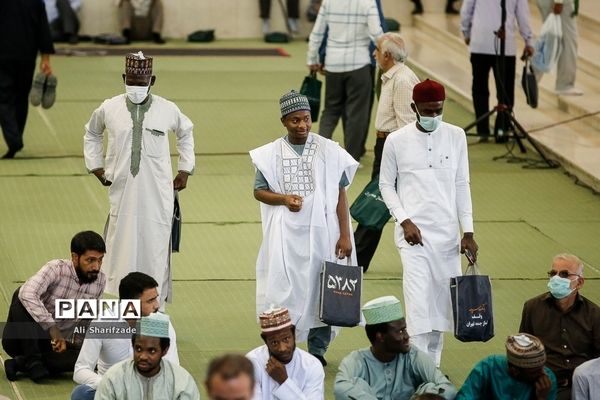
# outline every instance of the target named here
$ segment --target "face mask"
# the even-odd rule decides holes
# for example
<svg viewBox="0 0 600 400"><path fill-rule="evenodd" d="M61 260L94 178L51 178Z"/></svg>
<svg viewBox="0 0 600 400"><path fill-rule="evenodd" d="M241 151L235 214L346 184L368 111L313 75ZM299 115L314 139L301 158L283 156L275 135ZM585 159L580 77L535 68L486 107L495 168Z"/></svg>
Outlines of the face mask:
<svg viewBox="0 0 600 400"><path fill-rule="evenodd" d="M571 280L567 278L563 278L555 274L549 281L547 286L549 290L553 297L557 299L561 299L567 297L575 290L570 288Z"/></svg>
<svg viewBox="0 0 600 400"><path fill-rule="evenodd" d="M417 112L416 111L418 118L419 122L419 125L424 129L429 132L435 131L440 125L442 121L443 114L441 114L435 117L422 116Z"/></svg>
<svg viewBox="0 0 600 400"><path fill-rule="evenodd" d="M133 86L125 85L126 90L126 94L130 101L135 104L139 104L144 101L148 94L150 86Z"/></svg>

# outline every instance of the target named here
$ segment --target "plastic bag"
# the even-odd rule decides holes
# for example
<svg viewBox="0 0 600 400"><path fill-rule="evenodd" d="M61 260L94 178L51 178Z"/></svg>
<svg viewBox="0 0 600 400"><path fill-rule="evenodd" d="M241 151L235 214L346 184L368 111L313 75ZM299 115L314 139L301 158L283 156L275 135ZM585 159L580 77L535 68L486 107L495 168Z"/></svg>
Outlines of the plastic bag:
<svg viewBox="0 0 600 400"><path fill-rule="evenodd" d="M549 72L557 62L562 50L562 27L560 15L552 13L545 20L541 30L540 35L534 45L534 53L532 59L532 66L536 69L543 72Z"/></svg>

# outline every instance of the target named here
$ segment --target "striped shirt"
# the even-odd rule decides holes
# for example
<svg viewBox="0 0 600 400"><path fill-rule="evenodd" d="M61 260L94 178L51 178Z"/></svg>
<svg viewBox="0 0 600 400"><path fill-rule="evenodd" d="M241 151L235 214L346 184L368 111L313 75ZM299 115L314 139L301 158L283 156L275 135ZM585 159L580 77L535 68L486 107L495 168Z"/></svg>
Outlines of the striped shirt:
<svg viewBox="0 0 600 400"><path fill-rule="evenodd" d="M356 70L370 64L369 43L376 40L383 32L375 0L324 0L320 8L318 16L309 38L307 61L308 66L319 64L319 56L318 51L327 30L327 35L325 69L329 72L347 72Z"/></svg>
<svg viewBox="0 0 600 400"><path fill-rule="evenodd" d="M32 317L43 329L48 330L52 325L57 325L63 334L69 331L78 321L70 319L54 320L55 299L96 299L100 298L104 290L106 278L103 272L99 273L95 282L80 284L76 271L71 260L63 260L59 259L50 261L46 264L33 276L24 283L19 292L19 299Z"/></svg>
<svg viewBox="0 0 600 400"><path fill-rule="evenodd" d="M414 72L407 66L403 63L399 62L381 76L382 84L378 107L376 117L375 126L378 131L387 133L395 131L416 120L416 115L411 108L413 87L420 81Z"/></svg>

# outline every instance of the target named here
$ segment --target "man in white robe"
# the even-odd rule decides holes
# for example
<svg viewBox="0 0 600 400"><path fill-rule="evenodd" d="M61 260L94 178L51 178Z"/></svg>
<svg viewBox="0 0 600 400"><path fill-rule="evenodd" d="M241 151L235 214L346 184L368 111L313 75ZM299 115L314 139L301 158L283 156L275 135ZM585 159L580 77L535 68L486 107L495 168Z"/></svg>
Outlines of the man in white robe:
<svg viewBox="0 0 600 400"><path fill-rule="evenodd" d="M151 399L196 400L200 399L198 388L193 378L184 368L163 359L168 352L170 343L169 334L169 317L159 313L154 313L147 317L142 317L138 326L138 332L132 337L133 353L133 359L128 359L115 364L103 375L94 398L98 400L130 400Z"/></svg>
<svg viewBox="0 0 600 400"><path fill-rule="evenodd" d="M453 326L449 286L450 278L461 275L460 253L469 250L475 260L478 248L473 236L473 225L466 137L463 129L442 121L443 104L445 99L445 88L437 82L426 80L414 86L412 110L417 114L417 121L407 125L388 136L384 146L380 176L380 189L385 202L396 222L395 241L400 253L403 267L403 290L406 308L406 318L412 344L432 357L436 365L440 365L443 342L442 331L453 331ZM462 228L462 241L459 233Z"/></svg>
<svg viewBox="0 0 600 400"><path fill-rule="evenodd" d="M335 142L310 132L312 124L308 99L294 91L282 95L280 102L282 123L287 129L287 135L250 152L253 164L257 168L254 197L261 202L261 212L263 239L257 262L257 315L274 304L287 307L296 328L296 341L308 340L308 351L326 364L323 356L331 338L331 329L319 320L318 306L319 300L319 276L323 262L349 257L349 262L356 266L354 247L346 195L346 188L353 179L358 163Z"/></svg>
<svg viewBox="0 0 600 400"><path fill-rule="evenodd" d="M170 263L170 241L174 204L174 191L182 190L186 187L188 176L193 172L195 163L193 129L193 124L174 103L148 92L156 80L152 72L152 58L145 57L140 53L128 54L126 60L126 72L123 76L127 92L104 101L94 112L85 127L84 154L87 169L95 175L104 186L109 186L110 213L105 232L107 255L104 262L104 270L107 276L106 292L117 296L119 281L130 272L141 271L153 277L159 284L161 303L172 301L172 285ZM168 135L170 131L175 133L179 155L178 173L173 181ZM103 138L105 129L109 138L105 156L103 156Z"/></svg>
<svg viewBox="0 0 600 400"><path fill-rule="evenodd" d="M304 350L296 348L295 335L295 329L291 321L288 310L284 308L279 308L266 311L259 316L261 327L261 336L265 344L249 352L246 357L250 359L254 366L255 381L254 400L320 400L324 399L324 370L319 360Z"/></svg>

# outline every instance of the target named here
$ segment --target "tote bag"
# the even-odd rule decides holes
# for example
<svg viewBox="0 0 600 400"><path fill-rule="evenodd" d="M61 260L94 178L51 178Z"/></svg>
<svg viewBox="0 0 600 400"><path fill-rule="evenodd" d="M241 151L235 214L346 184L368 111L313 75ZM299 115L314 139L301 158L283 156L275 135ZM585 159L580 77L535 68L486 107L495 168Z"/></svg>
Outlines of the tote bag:
<svg viewBox="0 0 600 400"><path fill-rule="evenodd" d="M379 188L379 176L377 176L367 184L367 185L359 195L350 208L350 214L360 225L377 230L382 230L385 225L391 216L387 207L382 198Z"/></svg>
<svg viewBox="0 0 600 400"><path fill-rule="evenodd" d="M361 316L361 297L363 268L358 266L344 265L338 264L334 262L324 261L323 263L320 282L320 294L319 316L321 321L328 325L346 327L352 327L359 324Z"/></svg>
<svg viewBox="0 0 600 400"><path fill-rule="evenodd" d="M489 276L479 274L479 270L476 264L468 265L465 275L451 278L450 287L452 302L452 306L454 321L454 336L459 340L463 342L472 342L474 341L485 342L491 339L494 335L494 326L492 302L491 282Z"/></svg>
<svg viewBox="0 0 600 400"><path fill-rule="evenodd" d="M321 94L322 82L316 78L316 72L312 72L307 76L305 77L302 83L300 90L300 94L307 96L311 110L311 118L313 122L316 122L318 119L320 108L321 98Z"/></svg>

